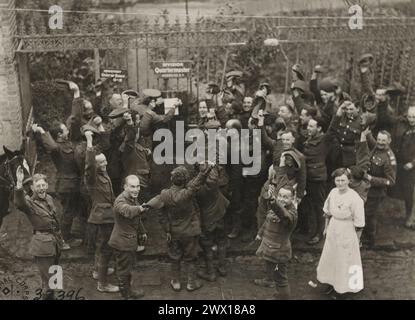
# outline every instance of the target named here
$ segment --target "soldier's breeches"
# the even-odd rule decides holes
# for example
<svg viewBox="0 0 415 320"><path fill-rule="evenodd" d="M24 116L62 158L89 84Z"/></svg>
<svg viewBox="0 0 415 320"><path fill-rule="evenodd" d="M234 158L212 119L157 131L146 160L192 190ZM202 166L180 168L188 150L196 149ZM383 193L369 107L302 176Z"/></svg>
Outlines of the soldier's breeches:
<svg viewBox="0 0 415 320"><path fill-rule="evenodd" d="M365 225L363 233L367 239L372 241L376 239L375 238L377 227L377 219L381 205L382 202L384 198L382 197L368 197L367 201L365 205Z"/></svg>
<svg viewBox="0 0 415 320"><path fill-rule="evenodd" d="M273 278L272 278L275 282L277 287L285 287L289 286L288 275L288 267L287 263L280 263L276 264L273 262L265 260L266 264L267 274L271 273Z"/></svg>
<svg viewBox="0 0 415 320"><path fill-rule="evenodd" d="M324 202L326 198L326 181L308 181L306 189L307 192L306 199L308 203L309 213L312 219L314 220L315 226L314 232L312 232L312 236L317 236L321 237L323 232L324 226L324 221L323 210Z"/></svg>
<svg viewBox="0 0 415 320"><path fill-rule="evenodd" d="M226 246L227 238L226 239L225 224L223 217L220 221L218 221L212 229L208 231L207 230L203 230L201 235L200 238L200 245L203 250L203 251L207 251L213 246L216 244L219 247Z"/></svg>
<svg viewBox="0 0 415 320"><path fill-rule="evenodd" d="M81 218L80 193L60 193L59 196L63 209L62 226L61 224L62 233L64 240L70 239L71 235L71 230L74 218L78 215L81 221L81 224L85 224L86 216L82 221Z"/></svg>
<svg viewBox="0 0 415 320"><path fill-rule="evenodd" d="M121 283L131 276L133 268L134 268L135 260L135 252L133 251L124 251L114 250L115 261L116 265L116 272L118 281Z"/></svg>
<svg viewBox="0 0 415 320"><path fill-rule="evenodd" d="M199 236L194 236L192 237L185 237L178 239L174 239L168 243L168 253L169 257L173 260L179 261L183 260L184 261L194 261L197 259L198 249Z"/></svg>
<svg viewBox="0 0 415 320"><path fill-rule="evenodd" d="M34 259L37 266L39 270L41 278L43 291L45 291L49 290L49 280L52 275L53 274L49 274L49 270L50 266L59 264L59 259L56 255L51 257L35 257Z"/></svg>
<svg viewBox="0 0 415 320"><path fill-rule="evenodd" d="M113 251L111 247L108 244L113 228L113 224L102 224L97 226L96 250L96 254L98 266L98 281L103 284L106 284L107 280L107 272L110 258L111 258Z"/></svg>

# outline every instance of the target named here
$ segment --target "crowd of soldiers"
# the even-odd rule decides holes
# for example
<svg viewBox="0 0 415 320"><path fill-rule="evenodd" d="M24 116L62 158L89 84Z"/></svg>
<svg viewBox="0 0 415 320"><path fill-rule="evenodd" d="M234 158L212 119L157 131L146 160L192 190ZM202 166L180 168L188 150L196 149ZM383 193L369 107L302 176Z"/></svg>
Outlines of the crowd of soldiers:
<svg viewBox="0 0 415 320"><path fill-rule="evenodd" d="M182 261L186 267L186 290L193 291L203 286L199 279L215 281L218 275L226 276L226 251L230 240L240 237L244 230L253 229L254 238L261 242L257 254L268 262L267 269L274 274L272 282L257 278L257 285L279 287L279 298L286 298L290 296L287 275L287 263L291 257L291 234L295 231L308 235L308 245L316 245L323 239L324 227L323 204L333 185L332 173L339 168L349 168L352 177L350 185L364 200L366 224L362 237L363 245L375 246L378 214L387 194L403 198L406 210L406 227L414 229L413 196L415 177L415 106L401 106L399 96L404 90L399 84L373 89L372 55L366 53L359 61L362 84L361 95L356 99L342 90L341 83L332 77L324 77L324 68L315 66L310 82L306 83L301 64L292 66L291 99L278 107L278 113L272 107L270 83L262 82L252 97L246 93L242 71L229 71L223 89L215 83L209 83L205 94L198 102L198 126L202 129L261 129L261 171L255 175L243 175L244 164L222 164L205 161L193 166L179 166L171 171L171 186L161 191L151 189L152 169L153 133L160 126L173 120L175 111L181 104L179 99L174 107L164 114L162 93L156 89L144 89L141 96L132 90L112 95L107 106L101 106L99 84L97 88L97 101L89 101L81 97L78 86L72 82L66 82L74 94L71 117L64 123L54 123L48 131L35 124L31 129L50 154L57 171L55 192L63 207L63 216L60 226L55 217L56 210L51 197L47 193L47 176L35 173L32 182L32 197L23 197L21 168L17 173L16 206L28 215L34 230L31 249L41 272L43 285L47 288L48 279L47 266L56 264L61 250L70 250L76 241L71 233L74 217L79 216L81 242L95 253L94 278L98 280L97 290L101 292L120 292L125 299L142 297L145 293L130 286L136 251L142 251L148 235L142 218L150 212L158 212L168 245L168 255L172 261L172 290L181 291ZM111 285L106 277L115 271L108 264L114 255L118 285ZM199 245L203 252L204 268L196 270ZM44 298L51 298L54 293L49 291ZM258 141L251 139L249 148ZM215 268L215 255L219 259Z"/></svg>

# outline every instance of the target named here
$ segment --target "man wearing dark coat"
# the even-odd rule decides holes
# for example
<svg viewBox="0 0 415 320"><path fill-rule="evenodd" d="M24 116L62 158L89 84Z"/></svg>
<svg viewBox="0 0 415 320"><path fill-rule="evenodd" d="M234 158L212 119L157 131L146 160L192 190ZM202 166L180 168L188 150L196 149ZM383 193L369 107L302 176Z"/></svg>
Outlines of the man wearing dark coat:
<svg viewBox="0 0 415 320"><path fill-rule="evenodd" d="M197 192L201 187L205 181L207 176L212 168L211 164L205 164L196 177L189 181L190 173L184 166L180 166L174 169L171 173L172 187L163 190L160 194L150 200L146 205L155 209L160 210L160 222L163 228L166 233L168 246L168 255L172 261L172 279L170 283L173 291L181 291L181 262L184 261L187 265L187 283L186 290L191 291L199 289L203 284L196 279L196 264L199 238L201 233L200 212L195 197Z"/></svg>
<svg viewBox="0 0 415 320"><path fill-rule="evenodd" d="M288 263L292 256L291 239L291 235L296 226L297 218L297 210L292 202L294 198L294 190L289 184L280 188L278 192L272 186L268 192L268 199L271 208L268 212L266 218L257 235L256 239L261 241L260 245L256 253L256 255L265 260L266 268L266 277L263 279L254 279L256 285L268 287L275 287L276 291L274 297L278 299L290 299L291 292L288 280Z"/></svg>
<svg viewBox="0 0 415 320"><path fill-rule="evenodd" d="M144 242L147 238L146 231L142 223L141 218L143 214L147 209L142 207L138 202L138 197L140 189L140 181L136 175L130 175L125 178L124 190L117 198L114 203L114 209L115 223L108 244L113 248L116 262L116 272L119 284L120 293L125 300L142 298L145 292L141 289L137 290L132 290L132 272L135 262L135 254L138 243L138 236Z"/></svg>

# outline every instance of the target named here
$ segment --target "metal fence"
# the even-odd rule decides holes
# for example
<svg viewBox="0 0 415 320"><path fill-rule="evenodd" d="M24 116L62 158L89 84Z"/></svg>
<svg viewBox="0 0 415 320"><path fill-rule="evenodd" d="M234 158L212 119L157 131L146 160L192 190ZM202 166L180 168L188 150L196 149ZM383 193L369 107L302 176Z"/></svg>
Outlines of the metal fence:
<svg viewBox="0 0 415 320"><path fill-rule="evenodd" d="M177 18L172 22L167 14L151 20L146 17L142 19L137 18L126 20L116 19L96 14L66 15L63 30L52 30L47 27L48 16L40 13L25 15L17 13L18 32L16 39L19 43L17 53L35 53L55 51L95 50L95 59L101 58L105 63L116 64L128 69L129 85L139 90L145 86L160 86L151 68L151 61L160 60L193 60L193 71L187 87L191 89L199 90L199 84L212 80L220 83L225 70L237 66L248 71L254 69L254 61L261 57L256 73L250 79L252 86L262 78L268 79L277 92L287 92L290 75L289 70L293 63L302 63L308 78L315 64L321 64L327 67L328 73L344 81L346 90L353 95L358 95L360 90L357 60L362 53L370 52L375 56L374 71L374 83L376 88L399 80L407 89L404 99L405 104L414 103L415 95L412 89L414 82L415 53L414 55L415 22L414 18L398 17L365 17L362 30L351 30L348 25L349 17L324 16L316 17L282 15L277 17L262 18L228 17L203 18L181 21ZM280 45L277 49L263 47L264 38L278 38ZM108 51L119 52L118 59L104 59ZM166 90L174 89L175 84L180 91L179 81L169 86L164 83Z"/></svg>

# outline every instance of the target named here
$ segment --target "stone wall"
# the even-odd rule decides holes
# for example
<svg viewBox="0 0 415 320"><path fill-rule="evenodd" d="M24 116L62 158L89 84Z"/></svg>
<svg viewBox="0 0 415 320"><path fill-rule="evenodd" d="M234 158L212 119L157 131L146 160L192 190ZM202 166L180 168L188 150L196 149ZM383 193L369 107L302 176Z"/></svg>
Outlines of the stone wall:
<svg viewBox="0 0 415 320"><path fill-rule="evenodd" d="M20 147L22 139L22 127L21 104L19 85L19 81L17 69L17 63L13 53L17 44L13 36L16 31L16 25L15 12L10 10L14 8L14 0L0 0L0 148L4 145L12 149L16 149ZM0 153L4 152L0 149Z"/></svg>

